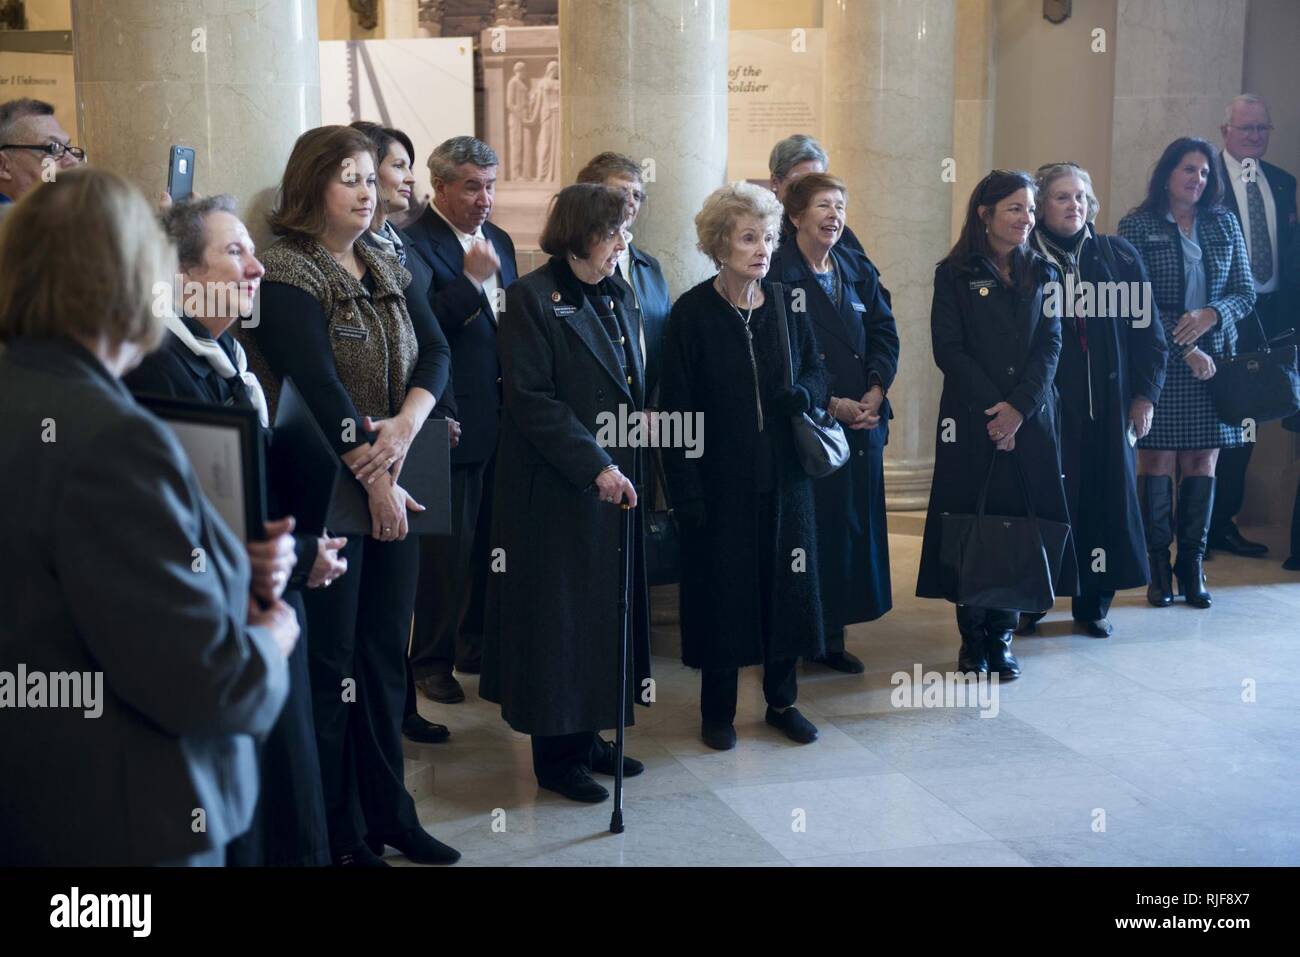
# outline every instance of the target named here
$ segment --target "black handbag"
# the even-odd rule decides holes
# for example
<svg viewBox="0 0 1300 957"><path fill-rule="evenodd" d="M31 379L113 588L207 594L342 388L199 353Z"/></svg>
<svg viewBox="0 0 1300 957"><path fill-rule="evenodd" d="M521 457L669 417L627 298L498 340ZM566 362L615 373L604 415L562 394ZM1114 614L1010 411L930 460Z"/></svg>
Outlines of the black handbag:
<svg viewBox="0 0 1300 957"><path fill-rule="evenodd" d="M1037 518L1018 456L1014 451L1005 456L1013 460L1025 500L1027 516L1021 517L987 515L984 509L994 469L1002 455L995 452L979 494L975 514L942 513L941 563L946 596L960 604L1035 613L1050 611L1055 601L1054 586L1069 542L1070 526L1066 523Z"/></svg>
<svg viewBox="0 0 1300 957"><path fill-rule="evenodd" d="M827 410L814 405L808 411L791 417L792 429L797 453L804 471L814 479L825 477L842 467L848 460L850 453L847 438L840 424ZM780 335L782 339L786 377L791 387L795 385L791 347L782 283L772 283Z"/></svg>
<svg viewBox="0 0 1300 957"><path fill-rule="evenodd" d="M1257 423L1286 418L1300 411L1300 370L1297 347L1293 345L1272 349L1257 312L1251 314L1259 326L1261 347L1257 351L1235 354L1230 350L1226 358L1216 361L1216 373L1208 382L1218 416L1225 424L1240 427L1247 418ZM1283 338L1292 334L1289 330L1274 339Z"/></svg>
<svg viewBox="0 0 1300 957"><path fill-rule="evenodd" d="M678 526L672 512L671 502L658 449L648 449L649 455L654 465L654 472L662 489L667 508L663 510L647 509L645 536L645 558L648 586L657 586L678 583L681 577L681 546Z"/></svg>

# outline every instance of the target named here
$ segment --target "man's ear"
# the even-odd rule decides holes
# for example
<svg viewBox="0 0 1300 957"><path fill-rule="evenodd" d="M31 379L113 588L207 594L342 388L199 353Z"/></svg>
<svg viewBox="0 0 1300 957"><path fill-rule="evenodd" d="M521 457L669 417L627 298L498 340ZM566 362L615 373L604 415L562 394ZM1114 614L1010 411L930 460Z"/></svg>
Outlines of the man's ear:
<svg viewBox="0 0 1300 957"><path fill-rule="evenodd" d="M10 164L10 160L6 152L0 150L0 182L13 182L13 176Z"/></svg>

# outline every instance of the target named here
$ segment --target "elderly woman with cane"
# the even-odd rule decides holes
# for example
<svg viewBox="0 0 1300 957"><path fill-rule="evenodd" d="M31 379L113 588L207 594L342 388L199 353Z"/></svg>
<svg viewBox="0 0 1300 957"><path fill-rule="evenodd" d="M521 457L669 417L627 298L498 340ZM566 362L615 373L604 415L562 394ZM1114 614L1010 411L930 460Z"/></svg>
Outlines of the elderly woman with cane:
<svg viewBox="0 0 1300 957"><path fill-rule="evenodd" d="M626 200L622 191L597 184L576 184L563 189L554 201L539 243L551 260L507 289L506 310L499 334L504 404L496 475L491 552L494 563L488 586L481 697L500 704L503 718L517 731L531 735L534 769L539 785L578 802L605 801L609 792L590 775L616 773L616 749L601 737L598 730L632 722L632 699L647 703L642 691L649 674L649 615L637 487L641 459L633 442L603 442L600 423L644 408L644 370L624 285L611 279L625 245ZM624 514L620 504L633 508L630 657L620 654L620 531ZM635 758L623 758L622 774L632 777L645 769ZM629 661L622 678L629 692L616 703L621 659Z"/></svg>

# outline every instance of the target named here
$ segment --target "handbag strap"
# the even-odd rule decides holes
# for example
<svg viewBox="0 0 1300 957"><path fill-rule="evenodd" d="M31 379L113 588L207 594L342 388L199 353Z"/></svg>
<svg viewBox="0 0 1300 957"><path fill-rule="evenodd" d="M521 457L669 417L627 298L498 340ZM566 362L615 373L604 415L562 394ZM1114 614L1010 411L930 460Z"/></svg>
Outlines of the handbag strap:
<svg viewBox="0 0 1300 957"><path fill-rule="evenodd" d="M654 467L654 471L659 481L660 487L663 493L664 501L668 511L672 512L672 504L665 473L663 468L660 449L648 449Z"/></svg>
<svg viewBox="0 0 1300 957"><path fill-rule="evenodd" d="M783 346L782 355L786 373L786 377L790 386L794 386L793 366L792 355L787 316L784 301L784 289L783 284L774 282L770 285L773 291L774 305L778 320L778 329Z"/></svg>
<svg viewBox="0 0 1300 957"><path fill-rule="evenodd" d="M1016 472L1026 505L1027 517L1036 519L1037 515L1019 457L1014 449L1007 454L1014 461ZM986 501L994 469L998 460L998 450L995 449L977 501L976 514L983 517L985 513Z"/></svg>

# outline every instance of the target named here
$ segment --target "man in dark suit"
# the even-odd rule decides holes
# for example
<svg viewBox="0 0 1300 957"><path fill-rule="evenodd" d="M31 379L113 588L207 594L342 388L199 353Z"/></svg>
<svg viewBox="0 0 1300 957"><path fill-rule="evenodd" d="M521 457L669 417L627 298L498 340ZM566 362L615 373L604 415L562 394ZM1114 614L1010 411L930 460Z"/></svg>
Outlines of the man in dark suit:
<svg viewBox="0 0 1300 957"><path fill-rule="evenodd" d="M462 436L451 456L451 535L421 537L420 584L414 618L411 664L417 687L432 700L450 704L464 700L464 692L451 672L477 673L481 654L483 606L490 557L487 546L491 520L491 488L501 402L501 375L497 349L497 323L504 306L504 290L517 276L514 247L508 234L488 221L494 203L498 158L489 145L471 136L459 136L443 142L427 160L435 193L425 213L405 231L410 249L433 270L428 300L452 350L452 388L434 412L460 421Z"/></svg>
<svg viewBox="0 0 1300 957"><path fill-rule="evenodd" d="M1296 321L1295 277L1286 275L1295 258L1289 255L1297 235L1296 177L1264 160L1272 127L1267 103L1255 94L1242 94L1229 103L1221 130L1225 146L1218 159L1220 176L1225 185L1224 202L1239 220L1246 240L1257 297L1256 308L1266 335L1272 340L1284 334ZM1246 474L1254 443L1247 443L1237 448L1224 448L1220 453L1217 468L1217 485L1208 546L1241 555L1259 556L1267 553L1267 546L1244 538L1233 521L1243 505ZM1253 321L1238 325L1238 350L1249 351L1260 347L1260 329Z"/></svg>

